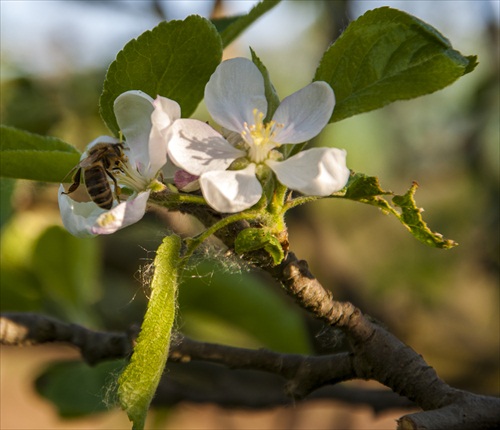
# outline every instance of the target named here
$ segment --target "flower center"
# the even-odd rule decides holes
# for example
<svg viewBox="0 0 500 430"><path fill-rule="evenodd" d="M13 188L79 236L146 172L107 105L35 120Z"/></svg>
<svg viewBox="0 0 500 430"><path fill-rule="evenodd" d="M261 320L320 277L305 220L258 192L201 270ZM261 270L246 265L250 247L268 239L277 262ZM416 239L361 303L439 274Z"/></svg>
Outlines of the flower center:
<svg viewBox="0 0 500 430"><path fill-rule="evenodd" d="M279 124L273 121L263 124L264 114L257 109L253 109L254 124L250 125L245 123L241 135L247 146L247 152L250 160L256 164L260 164L268 158L271 150L279 146L274 140L278 132L283 128L283 124Z"/></svg>
<svg viewBox="0 0 500 430"><path fill-rule="evenodd" d="M120 163L120 166L115 171L118 184L135 192L139 192L143 191L147 189L151 181L142 175L127 161Z"/></svg>

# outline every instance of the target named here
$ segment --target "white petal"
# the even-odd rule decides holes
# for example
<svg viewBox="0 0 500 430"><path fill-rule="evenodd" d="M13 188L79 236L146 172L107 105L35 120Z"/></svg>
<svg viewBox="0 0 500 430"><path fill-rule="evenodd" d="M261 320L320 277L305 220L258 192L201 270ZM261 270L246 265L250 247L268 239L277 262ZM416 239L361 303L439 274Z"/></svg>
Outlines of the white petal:
<svg viewBox="0 0 500 430"><path fill-rule="evenodd" d="M167 129L174 121L180 118L181 114L181 109L179 104L175 101L162 96L158 96L153 102L154 110L152 117L152 121L154 126L161 130Z"/></svg>
<svg viewBox="0 0 500 430"><path fill-rule="evenodd" d="M238 150L228 143L220 134L205 123L194 119L180 119L174 123L171 128L172 134L168 148L169 156L174 163L188 172L194 175L200 175L205 172L217 170L225 170L235 159L246 155L245 151Z"/></svg>
<svg viewBox="0 0 500 430"><path fill-rule="evenodd" d="M318 81L312 83L287 97L281 103L274 114L273 120L284 125L275 139L275 141L282 144L291 143L299 143L304 142L318 135L327 124L332 114L335 103L334 91L326 82Z"/></svg>
<svg viewBox="0 0 500 430"><path fill-rule="evenodd" d="M77 202L71 199L68 195L62 194L65 188L61 185L59 188L59 194L58 198L62 221L66 229L75 236L80 237L89 237L101 234L108 234L113 233L120 229L139 221L144 215L147 201L149 197L150 191L140 193L134 198L119 204L109 211L102 209L93 202Z"/></svg>
<svg viewBox="0 0 500 430"><path fill-rule="evenodd" d="M150 194L150 190L139 193L137 196L119 204L112 209L100 215L96 220L91 229L92 234L110 234L139 221L144 216L148 199Z"/></svg>
<svg viewBox="0 0 500 430"><path fill-rule="evenodd" d="M211 77L205 88L205 102L208 110L212 117L217 123L230 130L240 133L245 122L253 125L254 121L253 109L257 109L266 116L267 110L267 102L265 97L264 80L259 70L250 60L243 58L234 58L221 63Z"/></svg>
<svg viewBox="0 0 500 430"><path fill-rule="evenodd" d="M64 188L61 184L58 191L58 199L61 216L64 227L73 235L79 237L85 237L94 236L91 229L98 217L106 211L92 202L76 202L67 195L62 193L66 190Z"/></svg>
<svg viewBox="0 0 500 430"><path fill-rule="evenodd" d="M346 184L350 176L350 172L346 165L346 151L335 148L313 148L302 152L286 160L281 162L269 160L266 163L275 173L279 181L291 189L296 190L306 195L317 196L326 196L342 189Z"/></svg>
<svg viewBox="0 0 500 430"><path fill-rule="evenodd" d="M249 208L258 202L262 194L262 188L260 183L255 176L255 165L251 164L243 170L231 171L220 171L204 173L199 180L203 195L208 204L214 209L219 212L226 213L235 213Z"/></svg>
<svg viewBox="0 0 500 430"><path fill-rule="evenodd" d="M180 119L180 107L178 103L165 97L158 96L153 103L154 110L151 116L152 127L149 137L149 165L146 171L143 172L146 177L150 178L154 178L160 169L164 166L167 161L167 148L170 137L169 129L175 120Z"/></svg>
<svg viewBox="0 0 500 430"><path fill-rule="evenodd" d="M148 144L152 126L151 117L154 110L152 97L141 91L128 91L118 96L114 103L114 112L121 131L125 137L127 145L130 149L129 159L136 166L141 173L145 173L149 167L150 157Z"/></svg>

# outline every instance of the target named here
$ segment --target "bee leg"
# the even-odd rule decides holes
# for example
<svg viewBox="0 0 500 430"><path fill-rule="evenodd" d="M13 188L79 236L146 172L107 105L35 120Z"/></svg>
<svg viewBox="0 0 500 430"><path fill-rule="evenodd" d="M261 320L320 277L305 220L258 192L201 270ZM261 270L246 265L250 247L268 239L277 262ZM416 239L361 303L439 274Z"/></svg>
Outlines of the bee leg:
<svg viewBox="0 0 500 430"><path fill-rule="evenodd" d="M74 178L73 179L73 183L69 188L67 192L62 192L62 194L70 194L74 192L80 186L81 180L81 170L83 169L78 169L75 174Z"/></svg>
<svg viewBox="0 0 500 430"><path fill-rule="evenodd" d="M119 187L117 182L114 176L107 170L106 171L107 175L111 178L114 184L114 191L115 197L118 202L120 202L119 195L121 192L121 188Z"/></svg>

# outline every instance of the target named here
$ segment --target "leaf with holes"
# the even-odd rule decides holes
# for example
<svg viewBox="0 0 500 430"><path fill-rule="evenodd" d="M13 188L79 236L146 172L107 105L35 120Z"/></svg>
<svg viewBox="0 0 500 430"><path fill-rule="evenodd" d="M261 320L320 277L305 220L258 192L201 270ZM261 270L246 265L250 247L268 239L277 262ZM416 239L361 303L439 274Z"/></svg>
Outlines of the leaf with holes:
<svg viewBox="0 0 500 430"><path fill-rule="evenodd" d="M352 173L347 186L344 191L332 195L332 197L349 199L374 206L386 213L394 215L407 229L416 239L432 247L444 249L448 249L458 245L455 241L444 238L442 234L432 231L425 222L422 217L422 209L417 206L414 197L418 185L415 182L404 195L396 195L390 191L383 190L377 177L372 177L358 173ZM393 206L384 196L392 196L392 200Z"/></svg>

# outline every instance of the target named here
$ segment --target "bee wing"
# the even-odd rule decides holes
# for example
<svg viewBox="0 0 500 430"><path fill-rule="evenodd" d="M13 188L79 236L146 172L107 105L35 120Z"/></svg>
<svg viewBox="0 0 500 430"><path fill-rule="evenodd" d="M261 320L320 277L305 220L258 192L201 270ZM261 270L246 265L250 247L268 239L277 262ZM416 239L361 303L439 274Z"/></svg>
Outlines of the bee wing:
<svg viewBox="0 0 500 430"><path fill-rule="evenodd" d="M78 166L82 168L87 168L94 164L96 162L107 152L107 148L100 148L92 151L92 149L88 156L81 160Z"/></svg>
<svg viewBox="0 0 500 430"><path fill-rule="evenodd" d="M81 168L80 163L79 163L70 170L64 177L61 181L61 183L65 183L69 176L73 177L73 176L77 170Z"/></svg>
<svg viewBox="0 0 500 430"><path fill-rule="evenodd" d="M64 183L69 176L73 176L78 169L87 168L93 164L98 158L98 154L93 154L83 159L67 173L61 182Z"/></svg>

